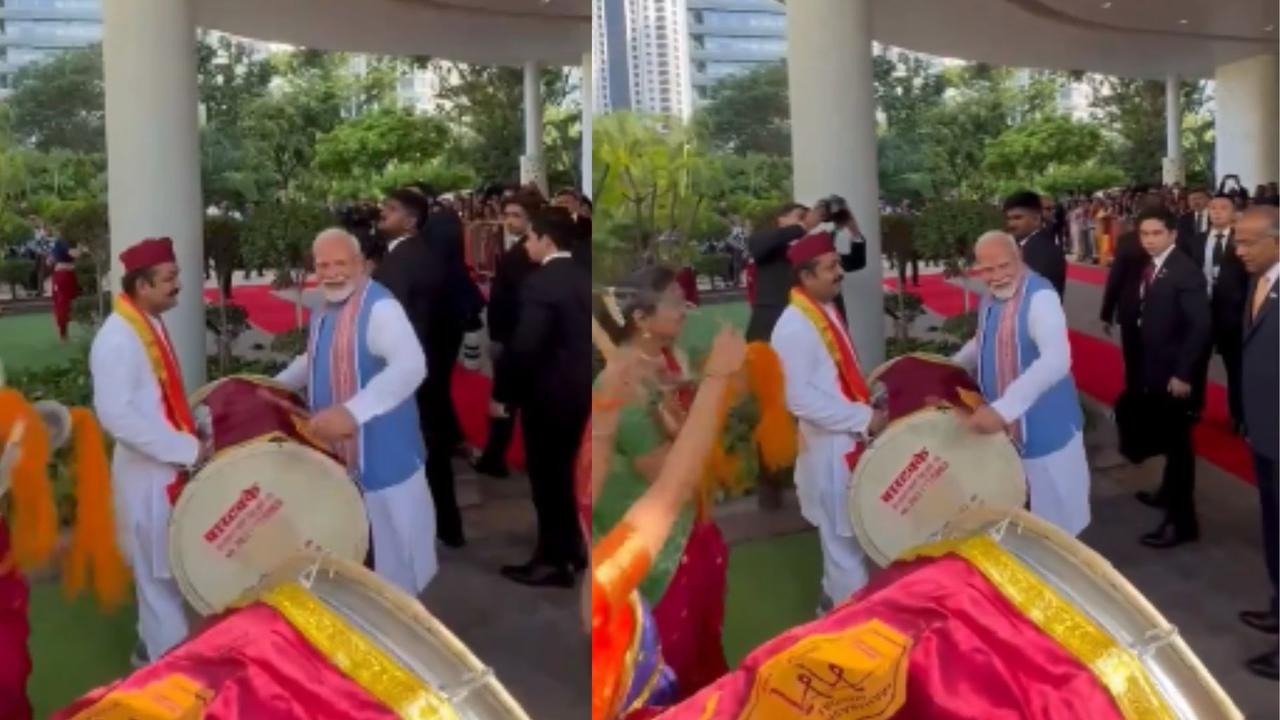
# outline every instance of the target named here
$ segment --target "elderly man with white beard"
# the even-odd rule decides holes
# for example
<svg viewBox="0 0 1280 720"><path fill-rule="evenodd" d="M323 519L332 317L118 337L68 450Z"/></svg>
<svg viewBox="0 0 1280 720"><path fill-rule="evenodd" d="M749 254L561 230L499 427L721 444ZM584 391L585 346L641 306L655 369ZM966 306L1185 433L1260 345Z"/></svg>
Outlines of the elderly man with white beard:
<svg viewBox="0 0 1280 720"><path fill-rule="evenodd" d="M970 430L985 434L1008 432L1020 454L1028 487L1031 512L1051 522L1072 536L1078 535L1090 522L1089 490L1090 476L1083 440L1083 415L1071 373L1071 358L1066 319L1058 295L1050 281L1028 268L1022 261L1016 240L1006 232L992 230L979 238L975 246L976 269L988 290L979 307L977 333L952 359L973 371L986 402L965 421Z"/></svg>
<svg viewBox="0 0 1280 720"><path fill-rule="evenodd" d="M331 445L362 492L372 533L374 572L411 595L418 595L436 573L435 514L425 475L425 455L414 392L426 376L426 358L404 309L387 288L367 276L358 240L343 229L331 228L319 233L313 244L314 266L325 302L312 313L306 354L297 357L276 379L294 389L306 388L312 416L308 427L317 438Z"/></svg>

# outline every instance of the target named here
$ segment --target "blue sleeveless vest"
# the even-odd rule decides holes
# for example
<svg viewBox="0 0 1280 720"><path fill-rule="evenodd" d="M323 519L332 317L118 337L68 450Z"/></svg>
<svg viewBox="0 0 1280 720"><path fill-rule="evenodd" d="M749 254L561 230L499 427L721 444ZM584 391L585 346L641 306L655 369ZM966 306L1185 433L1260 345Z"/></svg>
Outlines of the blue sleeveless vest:
<svg viewBox="0 0 1280 720"><path fill-rule="evenodd" d="M1083 427L1083 418L1073 378L1068 374L1040 396L1020 419L1022 440L1019 451L1023 458L1043 457L1064 447ZM980 305L978 319L979 356L978 367L978 381L985 399L989 404L999 398L996 364L996 338L1005 301L997 299L988 293ZM1056 293L1051 283L1041 275L1028 270L1024 281L1023 298L1017 319L1018 372L1024 371L1040 356L1028 330L1032 295L1041 292Z"/></svg>
<svg viewBox="0 0 1280 720"><path fill-rule="evenodd" d="M422 440L415 397L411 395L391 411L367 421L358 431L358 483L364 491L382 490L405 481L424 466L426 453ZM316 310L311 319L309 398L310 409L315 412L332 405L330 377L331 366L330 355L335 322L343 306L339 305ZM361 302L354 342L355 364L359 388L363 388L387 364L369 351L367 340L371 311L376 302L394 297L385 286L370 279L362 294L351 297L347 302Z"/></svg>

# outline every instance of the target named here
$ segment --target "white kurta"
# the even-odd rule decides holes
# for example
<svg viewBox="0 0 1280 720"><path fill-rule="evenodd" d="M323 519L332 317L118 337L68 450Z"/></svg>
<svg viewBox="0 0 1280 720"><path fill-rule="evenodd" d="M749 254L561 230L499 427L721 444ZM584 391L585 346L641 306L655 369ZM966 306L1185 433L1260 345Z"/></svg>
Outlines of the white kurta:
<svg viewBox="0 0 1280 720"><path fill-rule="evenodd" d="M1082 432L1078 432L1062 448L1041 457L1021 459L1028 486L1031 512L1057 526L1072 536L1077 536L1090 522L1090 474ZM1065 314L1056 293L1042 291L1032 295L1028 318L1028 331L1039 355L1009 386L1001 397L990 405L1008 424L1020 419L1043 393L1071 373L1071 351ZM979 341L975 336L952 358L972 371L976 368L980 350Z"/></svg>
<svg viewBox="0 0 1280 720"><path fill-rule="evenodd" d="M788 409L798 420L800 440L794 475L801 512L805 519L818 528L823 556L823 591L837 605L866 584L869 572L865 554L854 535L848 512L848 495L851 472L845 457L865 431L872 417L872 410L868 405L852 402L841 392L837 368L814 325L795 307L787 306L772 331L771 346L780 358L785 378L785 396ZM832 304L823 307L843 333L844 326Z"/></svg>
<svg viewBox="0 0 1280 720"><path fill-rule="evenodd" d="M387 488L365 493L364 500L373 538L375 572L409 594L417 596L434 576L438 569L435 541L436 532L434 503L427 486L425 469L420 467L402 482ZM411 400L427 373L425 357L409 319L398 300L387 298L375 302L370 311L367 339L369 352L385 361L385 367L344 404L360 426L392 410L406 400ZM308 383L308 362L305 354L295 358L275 379L290 387L301 391Z"/></svg>
<svg viewBox="0 0 1280 720"><path fill-rule="evenodd" d="M139 614L138 631L151 659L156 659L185 638L188 631L183 599L173 579L168 562L168 530L170 507L166 491L178 470L194 463L200 450L196 436L173 430L166 419L160 387L140 338L123 318L113 313L98 331L91 348L90 363L94 395L94 408L101 426L115 439L112 467L114 507L118 542L134 573Z"/></svg>

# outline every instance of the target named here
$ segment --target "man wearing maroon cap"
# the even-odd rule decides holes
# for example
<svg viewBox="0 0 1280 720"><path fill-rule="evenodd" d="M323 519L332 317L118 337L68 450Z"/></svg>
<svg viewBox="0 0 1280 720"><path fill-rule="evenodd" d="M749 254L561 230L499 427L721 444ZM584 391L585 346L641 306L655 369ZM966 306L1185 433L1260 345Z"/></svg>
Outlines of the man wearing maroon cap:
<svg viewBox="0 0 1280 720"><path fill-rule="evenodd" d="M95 411L102 425L115 440L112 468L117 538L134 573L138 607L138 631L142 647L133 653L135 666L154 659L182 641L188 633L183 600L168 566L167 535L170 509L181 473L199 464L207 450L198 439L182 385L180 368L160 315L176 305L181 283L172 244L169 238L151 238L131 246L119 256L124 268L121 294L114 299L113 311L95 336L90 354Z"/></svg>
<svg viewBox="0 0 1280 720"><path fill-rule="evenodd" d="M824 569L822 582L825 607L842 602L868 582L865 555L852 530L847 511L848 503L847 478L866 441L886 425L884 411L872 409L851 338L835 304L844 274L832 235L821 231L804 237L788 247L787 256L792 264L793 285L788 303L772 331L771 344L783 367L787 408L797 419L801 438L794 476L802 516L819 529Z"/></svg>

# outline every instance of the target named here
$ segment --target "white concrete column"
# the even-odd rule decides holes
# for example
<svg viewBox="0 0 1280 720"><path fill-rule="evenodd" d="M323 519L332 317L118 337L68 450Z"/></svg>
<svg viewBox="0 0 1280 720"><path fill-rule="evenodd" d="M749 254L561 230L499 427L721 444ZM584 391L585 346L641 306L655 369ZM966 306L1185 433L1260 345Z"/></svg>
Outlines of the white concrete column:
<svg viewBox="0 0 1280 720"><path fill-rule="evenodd" d="M1170 74L1166 78L1166 145L1167 149L1163 167L1163 182L1167 185L1184 182L1184 167L1181 143L1182 125L1182 112L1179 76Z"/></svg>
<svg viewBox="0 0 1280 720"><path fill-rule="evenodd" d="M593 181L592 170L592 118L594 110L594 94L592 62L592 54L588 52L583 55L581 66L581 77L582 117L581 130L582 134L581 183L581 192L588 197L592 197L593 192L592 185Z"/></svg>
<svg viewBox="0 0 1280 720"><path fill-rule="evenodd" d="M537 62L526 62L523 68L524 92L525 153L522 158L521 177L522 184L531 182L536 183L543 193L547 195L547 185L543 153L543 108L540 77L540 68Z"/></svg>
<svg viewBox="0 0 1280 720"><path fill-rule="evenodd" d="M807 0L787 2L787 63L790 91L794 192L797 201L809 204L833 192L846 198L867 240L868 267L846 275L843 291L851 332L864 372L868 372L884 359L884 325L877 172L875 102L871 67L870 0Z"/></svg>
<svg viewBox="0 0 1280 720"><path fill-rule="evenodd" d="M1215 172L1219 179L1228 174L1238 174L1243 185L1252 193L1255 185L1280 179L1280 137L1280 110L1280 71L1276 54L1264 54L1218 67L1215 74L1215 95L1216 99L1215 122L1216 147Z"/></svg>
<svg viewBox="0 0 1280 720"><path fill-rule="evenodd" d="M103 4L103 47L110 240L113 259L111 281L117 290L122 270L117 257L122 250L147 237L166 236L172 238L181 272L182 289L178 306L164 317L189 392L205 382L206 332L203 299L203 239L197 109L198 100L194 18L190 0L105 0Z"/></svg>

